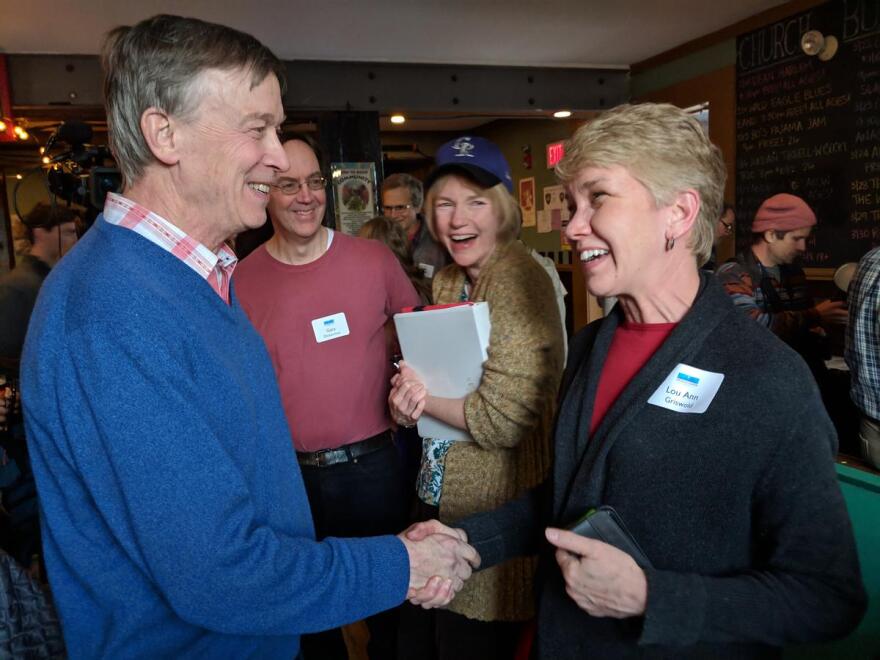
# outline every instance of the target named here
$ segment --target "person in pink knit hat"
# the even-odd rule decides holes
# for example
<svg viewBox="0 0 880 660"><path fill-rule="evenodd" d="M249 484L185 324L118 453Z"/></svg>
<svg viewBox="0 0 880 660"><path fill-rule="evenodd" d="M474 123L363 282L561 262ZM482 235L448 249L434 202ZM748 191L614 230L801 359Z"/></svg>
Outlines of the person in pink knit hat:
<svg viewBox="0 0 880 660"><path fill-rule="evenodd" d="M824 393L827 371L824 361L826 354L824 328L835 323L846 323L848 312L843 302L827 300L815 303L808 289L804 271L797 262L806 250L806 242L817 221L815 213L803 199L792 194L780 193L770 197L761 204L753 219L751 247L737 255L736 260L724 264L717 270L717 276L736 306L785 341L804 358Z"/></svg>
<svg viewBox="0 0 880 660"><path fill-rule="evenodd" d="M717 275L737 306L790 344L796 344L798 335L805 330L834 323L846 323L847 311L842 301L824 301L815 305L807 289L805 276L801 267L794 262L806 251L806 242L817 220L814 212L804 200L795 195L780 193L765 200L756 212L752 225L752 248L737 255L736 261L721 265Z"/></svg>

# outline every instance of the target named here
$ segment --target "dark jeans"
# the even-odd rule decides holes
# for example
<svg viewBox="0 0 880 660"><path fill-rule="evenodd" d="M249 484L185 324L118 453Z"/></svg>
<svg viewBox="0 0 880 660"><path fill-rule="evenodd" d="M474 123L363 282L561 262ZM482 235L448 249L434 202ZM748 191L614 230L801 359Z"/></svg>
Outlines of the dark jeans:
<svg viewBox="0 0 880 660"><path fill-rule="evenodd" d="M409 428L399 427L395 434L395 443L402 461L404 481L407 489L407 496L411 498L416 489L417 476L420 469L422 453L422 440L416 428Z"/></svg>
<svg viewBox="0 0 880 660"><path fill-rule="evenodd" d="M318 539L329 536L340 537L357 537L400 533L406 526L409 497L403 485L400 460L394 445L389 443L386 447L349 462L325 467L300 466L310 505ZM371 660L393 660L396 654L398 609L394 609L369 617L366 622L370 633L368 652ZM340 629L302 636L302 654L306 660L346 660L348 656Z"/></svg>
<svg viewBox="0 0 880 660"><path fill-rule="evenodd" d="M19 421L10 426L9 431L0 431L0 448L4 451L9 462L0 468L0 502L5 512L0 511L4 518L8 515L8 519L2 521L4 534L0 535L0 547L13 557L21 566L29 567L34 556L41 556L41 540L36 487L29 460L23 422Z"/></svg>
<svg viewBox="0 0 880 660"><path fill-rule="evenodd" d="M405 603L400 609L400 620L398 656L399 660L513 660L524 623L497 621L485 622L468 618L452 612L440 609L427 610Z"/></svg>

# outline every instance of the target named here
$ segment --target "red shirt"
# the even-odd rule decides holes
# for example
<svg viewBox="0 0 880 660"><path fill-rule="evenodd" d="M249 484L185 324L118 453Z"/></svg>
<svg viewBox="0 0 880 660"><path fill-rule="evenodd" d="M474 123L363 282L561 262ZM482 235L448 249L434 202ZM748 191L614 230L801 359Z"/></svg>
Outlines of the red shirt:
<svg viewBox="0 0 880 660"><path fill-rule="evenodd" d="M234 275L235 293L253 324L264 340L276 371L282 399L296 450L309 452L338 447L368 438L390 428L387 400L391 370L386 342L385 325L400 308L419 305L419 299L405 273L391 251L378 241L362 239L335 232L330 246L322 256L307 265L290 265L274 259L263 245L241 262ZM350 334L325 341L318 341L313 323L338 314L344 314Z"/></svg>
<svg viewBox="0 0 880 660"><path fill-rule="evenodd" d="M639 323L623 322L616 330L605 362L600 377L589 431L591 436L599 425L610 407L633 377L647 362L677 325L677 323Z"/></svg>

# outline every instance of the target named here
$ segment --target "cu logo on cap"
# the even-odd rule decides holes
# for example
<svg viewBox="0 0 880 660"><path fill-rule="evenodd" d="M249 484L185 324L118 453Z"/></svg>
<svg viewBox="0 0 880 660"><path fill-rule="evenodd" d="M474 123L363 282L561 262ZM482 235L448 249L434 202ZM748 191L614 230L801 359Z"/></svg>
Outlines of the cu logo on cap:
<svg viewBox="0 0 880 660"><path fill-rule="evenodd" d="M467 137L463 137L455 141L452 146L452 149L458 152L455 157L475 157L471 152L476 148L470 141L471 138Z"/></svg>

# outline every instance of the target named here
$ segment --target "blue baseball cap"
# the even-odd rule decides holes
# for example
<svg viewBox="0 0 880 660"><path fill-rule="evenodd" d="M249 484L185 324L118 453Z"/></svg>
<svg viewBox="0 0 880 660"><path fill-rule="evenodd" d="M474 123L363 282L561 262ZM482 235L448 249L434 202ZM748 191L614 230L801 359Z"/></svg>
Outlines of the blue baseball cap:
<svg viewBox="0 0 880 660"><path fill-rule="evenodd" d="M488 188L502 182L512 194L513 184L509 166L498 146L485 138L473 136L462 136L446 143L439 148L435 157L436 167L426 179L425 188L430 188L437 179L446 174L458 172L482 186Z"/></svg>

